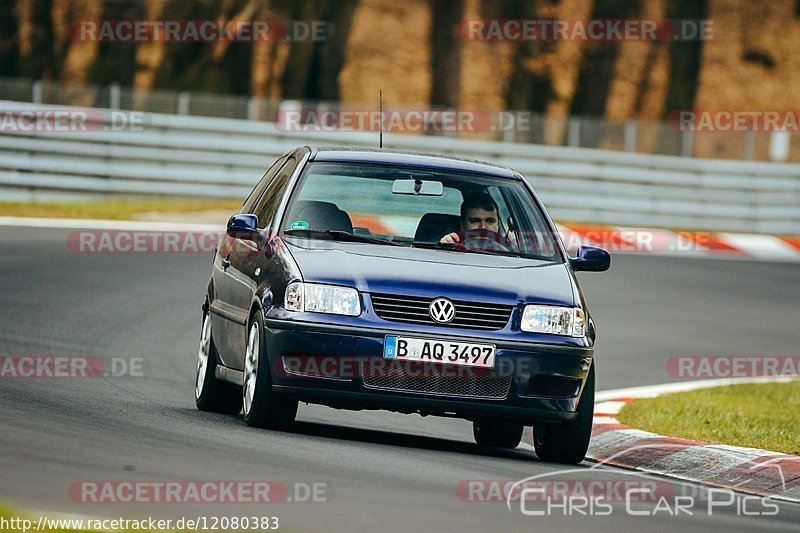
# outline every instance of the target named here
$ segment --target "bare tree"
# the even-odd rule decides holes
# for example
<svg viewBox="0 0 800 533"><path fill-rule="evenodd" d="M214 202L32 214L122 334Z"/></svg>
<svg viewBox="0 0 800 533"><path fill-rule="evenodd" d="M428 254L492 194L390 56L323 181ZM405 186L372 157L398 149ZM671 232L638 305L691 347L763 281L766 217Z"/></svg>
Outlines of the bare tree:
<svg viewBox="0 0 800 533"><path fill-rule="evenodd" d="M668 44L668 49L670 61L669 79L665 105L665 115L678 110L693 109L697 92L701 66L703 41L698 39L691 41L672 40ZM667 19L682 19L698 21L706 18L708 13L708 0L673 0L667 3Z"/></svg>
<svg viewBox="0 0 800 533"><path fill-rule="evenodd" d="M338 77L346 59L347 40L359 0L316 0L291 3L287 10L292 20L325 22L326 26L322 41L308 40L291 42L282 81L282 92L284 97L317 100L338 100L340 96L340 87Z"/></svg>
<svg viewBox="0 0 800 533"><path fill-rule="evenodd" d="M435 106L442 106L452 108L458 107L460 92L461 60L462 42L457 33L457 26L463 18L465 5L464 0L429 0L432 15L430 28L431 70L432 83L430 97L430 103Z"/></svg>
<svg viewBox="0 0 800 533"><path fill-rule="evenodd" d="M538 113L545 113L548 103L553 99L552 76L548 70L538 70L531 67L536 58L546 53L551 53L556 45L553 41L541 40L523 40L516 43L512 59L512 71L509 80L506 100L508 109L531 111ZM517 2L514 6L514 12L513 16L525 19L538 19L538 2L534 0L527 2Z"/></svg>
<svg viewBox="0 0 800 533"><path fill-rule="evenodd" d="M19 60L20 74L27 77L51 79L57 77L60 73L60 65L54 52L52 44L54 40L52 21L51 15L53 6L51 0L17 0L16 9L18 23L20 56Z"/></svg>
<svg viewBox="0 0 800 533"><path fill-rule="evenodd" d="M621 44L615 40L608 41L594 41L586 42L580 63L578 80L571 107L571 114L602 117L605 113L612 82L614 78L616 64ZM595 0L592 10L592 20L626 19L639 16L641 9L641 0Z"/></svg>
<svg viewBox="0 0 800 533"><path fill-rule="evenodd" d="M19 55L18 26L19 21L16 15L14 3L10 2L0 2L0 72L9 73L16 72L18 63L17 59Z"/></svg>

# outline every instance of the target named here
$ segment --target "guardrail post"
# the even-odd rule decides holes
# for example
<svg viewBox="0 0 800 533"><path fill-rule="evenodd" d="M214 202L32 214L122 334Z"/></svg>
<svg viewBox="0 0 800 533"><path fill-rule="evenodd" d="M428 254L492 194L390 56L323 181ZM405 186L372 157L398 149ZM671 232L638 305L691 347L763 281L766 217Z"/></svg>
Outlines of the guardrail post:
<svg viewBox="0 0 800 533"><path fill-rule="evenodd" d="M112 83L109 87L109 109L116 110L120 109L121 91L120 87L118 83Z"/></svg>
<svg viewBox="0 0 800 533"><path fill-rule="evenodd" d="M751 130L745 131L744 142L744 159L750 161L755 160L755 133Z"/></svg>
<svg viewBox="0 0 800 533"><path fill-rule="evenodd" d="M790 134L786 131L773 131L770 135L770 149L769 147L770 160L783 162L788 160L790 148Z"/></svg>
<svg viewBox="0 0 800 533"><path fill-rule="evenodd" d="M693 153L693 142L694 132L687 129L682 131L681 138L681 156L686 157L692 157Z"/></svg>
<svg viewBox="0 0 800 533"><path fill-rule="evenodd" d="M39 105L42 103L42 80L35 80L32 85L32 103Z"/></svg>
<svg viewBox="0 0 800 533"><path fill-rule="evenodd" d="M506 142L510 143L515 142L516 138L516 126L512 127L503 127L503 120L501 117L500 121L501 123L500 127L501 131L501 138L502 142Z"/></svg>
<svg viewBox="0 0 800 533"><path fill-rule="evenodd" d="M282 100L278 107L278 113L276 118L276 122L279 128L287 129L288 128L293 128L301 125L303 105L301 101L297 100ZM300 130L292 130L295 131L302 131Z"/></svg>
<svg viewBox="0 0 800 533"><path fill-rule="evenodd" d="M624 150L627 152L636 152L637 129L637 125L636 121L630 120L625 123L624 138Z"/></svg>
<svg viewBox="0 0 800 533"><path fill-rule="evenodd" d="M178 94L178 115L188 115L190 110L189 111L190 93L183 91Z"/></svg>
<svg viewBox="0 0 800 533"><path fill-rule="evenodd" d="M567 145L571 147L580 147L580 119L576 118L570 118L568 124L567 141Z"/></svg>
<svg viewBox="0 0 800 533"><path fill-rule="evenodd" d="M259 104L257 97L252 96L248 98L247 109L247 116L248 120L258 120Z"/></svg>

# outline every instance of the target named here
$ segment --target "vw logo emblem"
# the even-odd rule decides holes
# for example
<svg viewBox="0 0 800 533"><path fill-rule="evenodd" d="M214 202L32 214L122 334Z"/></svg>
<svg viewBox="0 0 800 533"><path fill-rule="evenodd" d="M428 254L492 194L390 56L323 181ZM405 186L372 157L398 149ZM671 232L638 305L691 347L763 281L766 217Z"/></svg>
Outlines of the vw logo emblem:
<svg viewBox="0 0 800 533"><path fill-rule="evenodd" d="M429 315L434 321L443 324L451 322L455 317L456 312L454 304L449 299L440 297L433 300L429 306Z"/></svg>

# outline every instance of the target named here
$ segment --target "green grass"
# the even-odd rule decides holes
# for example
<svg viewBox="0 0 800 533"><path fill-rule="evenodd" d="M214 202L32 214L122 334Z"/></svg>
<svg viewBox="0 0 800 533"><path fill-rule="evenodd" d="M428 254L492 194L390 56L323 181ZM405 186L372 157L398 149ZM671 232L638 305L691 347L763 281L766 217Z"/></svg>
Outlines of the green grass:
<svg viewBox="0 0 800 533"><path fill-rule="evenodd" d="M0 216L39 217L74 218L89 218L123 220L131 219L140 214L152 212L161 213L188 213L215 210L220 210L232 213L239 209L242 202L238 200L214 200L171 198L160 198L156 199L116 199L105 201L51 203L47 202L0 202Z"/></svg>
<svg viewBox="0 0 800 533"><path fill-rule="evenodd" d="M617 418L621 423L635 428L669 436L741 446L800 455L800 380L785 383L745 384L706 389L648 399L638 399L624 406Z"/></svg>

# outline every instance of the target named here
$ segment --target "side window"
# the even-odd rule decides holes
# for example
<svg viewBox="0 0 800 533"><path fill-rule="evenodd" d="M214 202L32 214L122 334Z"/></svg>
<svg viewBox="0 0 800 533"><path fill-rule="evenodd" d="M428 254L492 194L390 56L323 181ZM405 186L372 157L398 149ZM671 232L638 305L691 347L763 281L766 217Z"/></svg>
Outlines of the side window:
<svg viewBox="0 0 800 533"><path fill-rule="evenodd" d="M255 186L240 209L238 213L251 213L254 205L266 187L284 163L286 161L286 157L282 157L277 160L273 164Z"/></svg>
<svg viewBox="0 0 800 533"><path fill-rule="evenodd" d="M263 195L259 200L253 212L258 218L258 227L263 230L271 221L279 204L285 190L286 185L296 166L297 160L293 157L289 157L286 163L269 183Z"/></svg>

